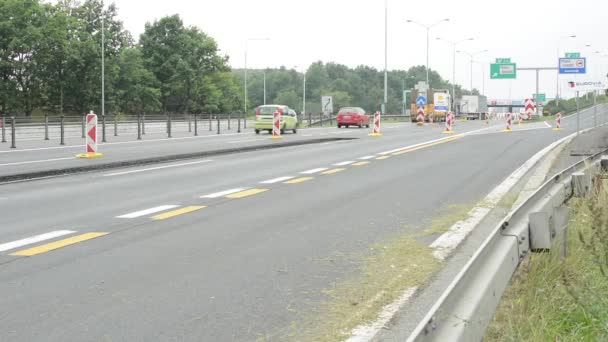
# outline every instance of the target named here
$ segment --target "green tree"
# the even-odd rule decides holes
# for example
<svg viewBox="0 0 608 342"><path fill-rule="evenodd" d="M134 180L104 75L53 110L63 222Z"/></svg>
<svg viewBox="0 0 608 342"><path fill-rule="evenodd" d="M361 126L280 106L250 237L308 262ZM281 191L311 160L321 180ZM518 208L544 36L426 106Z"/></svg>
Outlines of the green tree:
<svg viewBox="0 0 608 342"><path fill-rule="evenodd" d="M145 68L141 51L136 48L126 48L120 54L117 62L118 70L118 74L116 78L115 88L118 108L120 112L127 113L142 113L158 111L161 108L159 84L152 72Z"/></svg>

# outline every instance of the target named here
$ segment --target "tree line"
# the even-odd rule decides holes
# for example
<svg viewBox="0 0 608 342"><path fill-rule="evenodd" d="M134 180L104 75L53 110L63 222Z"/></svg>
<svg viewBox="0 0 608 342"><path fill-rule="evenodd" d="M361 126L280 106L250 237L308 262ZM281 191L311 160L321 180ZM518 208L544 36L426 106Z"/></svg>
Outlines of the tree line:
<svg viewBox="0 0 608 342"><path fill-rule="evenodd" d="M105 7L102 0L62 0L52 3L36 0L0 0L0 114L29 116L41 112L58 115L80 114L93 110L99 114L101 107L101 75L102 35L104 39L105 113L242 113L244 109L244 70L230 68L228 56L220 55L216 41L196 27L186 26L178 15L166 16L145 25L144 32L136 40L118 18L118 9L113 3ZM306 112L320 112L320 99L322 95L333 95L335 109L341 106L359 106L370 112L380 109L384 94L383 71L367 66L352 68L339 64L315 62L303 72L283 67L270 69L248 71L248 115L255 106L264 104L264 74L266 79L266 103L286 104L301 113L303 106L303 80L306 75ZM426 67L416 66L407 70L391 70L388 75L388 113L401 113L403 90L412 88L417 82L425 79ZM431 69L430 81L433 88L451 89L451 84ZM456 85L457 95L469 92Z"/></svg>

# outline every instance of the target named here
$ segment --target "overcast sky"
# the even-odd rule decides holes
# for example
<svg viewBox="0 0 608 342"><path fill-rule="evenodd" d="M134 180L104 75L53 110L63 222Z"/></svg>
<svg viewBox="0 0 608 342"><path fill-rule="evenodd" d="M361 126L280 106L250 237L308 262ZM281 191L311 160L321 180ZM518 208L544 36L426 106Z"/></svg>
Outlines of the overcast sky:
<svg viewBox="0 0 608 342"><path fill-rule="evenodd" d="M473 36L474 40L462 43L458 48L472 53L488 49L487 53L478 54L475 59L482 63L473 65L473 86L482 90L483 71L485 71L485 93L491 98L504 99L508 98L521 99L531 96L535 89L534 72L520 71L516 80L490 80L488 63L499 57L511 58L519 67L556 66L559 37L577 35L574 39L561 39L560 52L579 52L588 59L588 77L598 78L608 72L608 57L599 57L608 55L608 0L515 0L503 1L481 0L434 0L430 1L388 0L388 69L403 69L426 63L426 30L418 25L405 22L407 18L429 25L445 18L451 19L431 29L430 52L430 68L436 70L446 79L452 80L452 48L450 44L434 39L440 37L456 41ZM244 65L245 39L250 38L268 38L270 41L249 41L248 66L254 68L285 66L303 68L315 61L336 62L352 67L362 64L384 69L384 0L308 0L304 1L280 0L148 0L144 1L115 0L126 28L138 39L144 28L144 24L166 15L179 14L187 25L194 25L216 39L222 52L230 56L231 66L241 69ZM463 54L456 54L456 83L470 87L470 58ZM543 71L540 77L540 92L553 99L556 92L556 71Z"/></svg>

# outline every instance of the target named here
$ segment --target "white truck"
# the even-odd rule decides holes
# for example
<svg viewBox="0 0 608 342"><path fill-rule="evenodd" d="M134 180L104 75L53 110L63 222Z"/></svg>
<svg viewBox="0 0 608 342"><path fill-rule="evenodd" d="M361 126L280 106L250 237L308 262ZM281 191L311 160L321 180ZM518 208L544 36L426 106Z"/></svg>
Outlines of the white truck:
<svg viewBox="0 0 608 342"><path fill-rule="evenodd" d="M463 95L460 102L460 113L462 116L466 116L467 120L483 119L488 110L487 103L487 99L485 96L477 95Z"/></svg>

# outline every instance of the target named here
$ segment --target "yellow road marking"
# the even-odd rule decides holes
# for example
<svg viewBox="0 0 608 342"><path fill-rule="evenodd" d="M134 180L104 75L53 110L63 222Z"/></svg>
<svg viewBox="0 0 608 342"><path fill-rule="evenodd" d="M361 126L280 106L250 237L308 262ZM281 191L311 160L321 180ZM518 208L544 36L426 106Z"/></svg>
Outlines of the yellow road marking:
<svg viewBox="0 0 608 342"><path fill-rule="evenodd" d="M370 163L369 161L363 161L355 163L351 164L354 166L361 166L366 165Z"/></svg>
<svg viewBox="0 0 608 342"><path fill-rule="evenodd" d="M461 137L456 137L452 138L436 142L412 148L397 152L391 154L394 155L399 155L411 152L429 147L441 144L460 139Z"/></svg>
<svg viewBox="0 0 608 342"><path fill-rule="evenodd" d="M9 255L13 256L33 256L44 253L74 244L106 235L110 233L107 232L91 232L87 233L49 243L35 247L14 252Z"/></svg>
<svg viewBox="0 0 608 342"><path fill-rule="evenodd" d="M390 158L390 156L381 156L374 159L378 160L384 160Z"/></svg>
<svg viewBox="0 0 608 342"><path fill-rule="evenodd" d="M207 207L205 206L189 206L182 208L171 211L153 216L152 219L157 220L161 220L170 218L195 211L205 208Z"/></svg>
<svg viewBox="0 0 608 342"><path fill-rule="evenodd" d="M345 168L334 168L336 169L332 169L322 172L322 174L327 174L325 175L334 174L345 170Z"/></svg>
<svg viewBox="0 0 608 342"><path fill-rule="evenodd" d="M294 179L284 182L284 184L295 184L300 183L314 179L314 177L300 177L302 178L298 178Z"/></svg>
<svg viewBox="0 0 608 342"><path fill-rule="evenodd" d="M239 192L225 196L227 198L233 199L237 199L246 197L265 192L269 190L270 189L261 189L253 188L255 189L251 189Z"/></svg>

